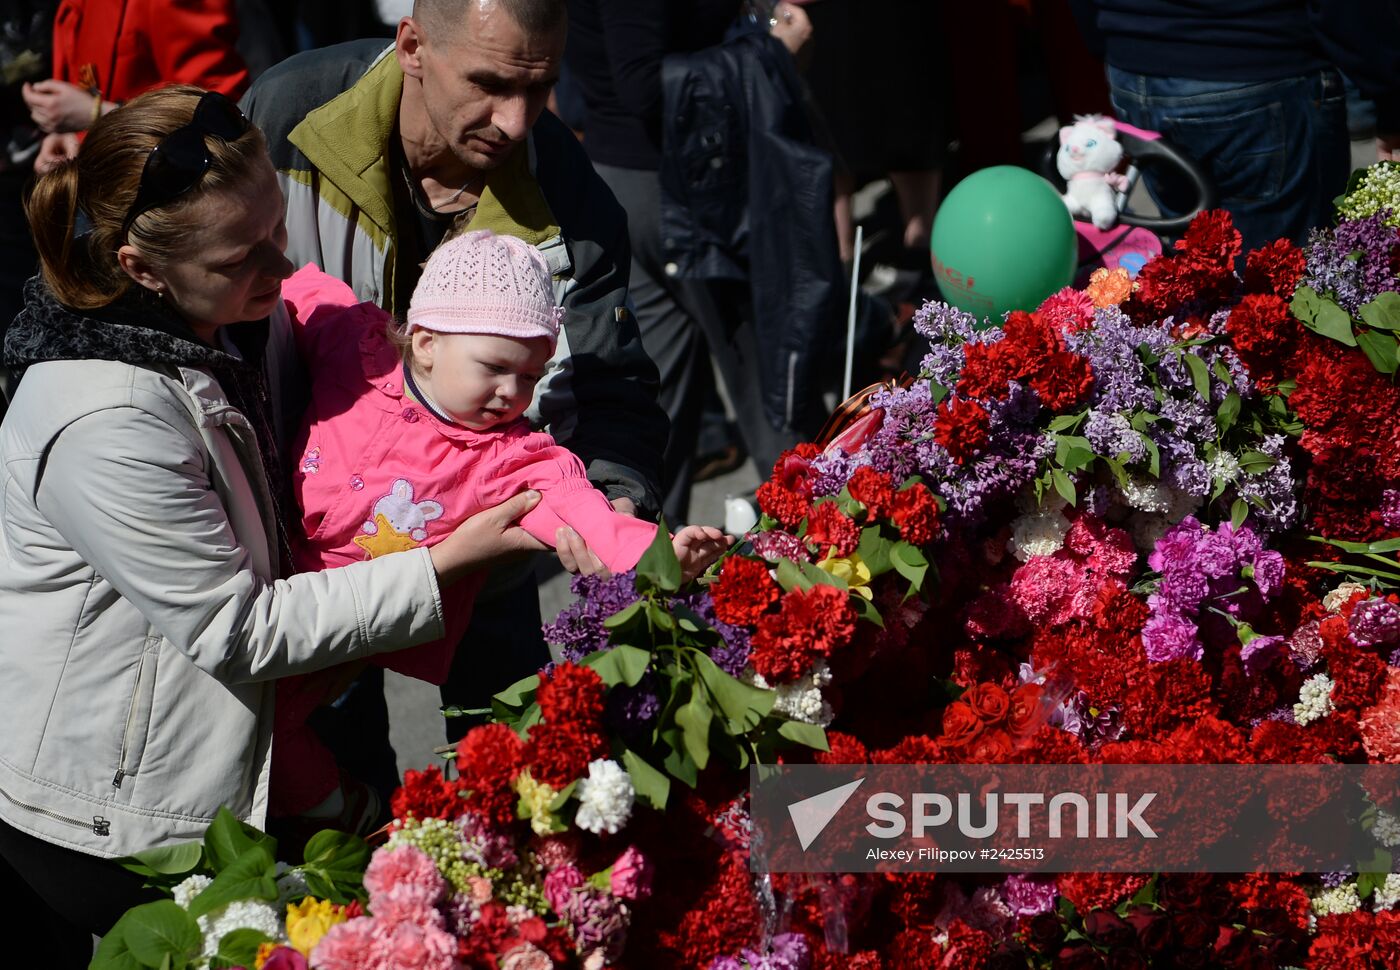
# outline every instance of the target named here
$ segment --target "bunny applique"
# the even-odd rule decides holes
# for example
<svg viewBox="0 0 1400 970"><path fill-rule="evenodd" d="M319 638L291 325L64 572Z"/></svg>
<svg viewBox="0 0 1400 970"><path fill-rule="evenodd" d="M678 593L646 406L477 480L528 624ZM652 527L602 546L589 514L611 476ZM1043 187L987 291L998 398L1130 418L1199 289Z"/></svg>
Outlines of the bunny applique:
<svg viewBox="0 0 1400 970"><path fill-rule="evenodd" d="M371 559L394 552L404 551L419 547L428 536L427 523L441 517L444 512L443 504L431 499L416 500L414 484L403 478L394 481L390 493L381 497L374 503L370 517L361 527L363 534L354 537L353 542L367 553Z"/></svg>

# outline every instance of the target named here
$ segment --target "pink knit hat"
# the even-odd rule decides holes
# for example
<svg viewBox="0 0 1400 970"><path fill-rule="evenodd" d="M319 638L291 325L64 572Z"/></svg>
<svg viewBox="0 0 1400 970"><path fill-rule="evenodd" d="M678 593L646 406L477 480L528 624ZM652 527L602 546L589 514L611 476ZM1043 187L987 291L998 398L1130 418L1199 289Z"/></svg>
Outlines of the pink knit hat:
<svg viewBox="0 0 1400 970"><path fill-rule="evenodd" d="M554 305L551 277L546 261L536 248L515 237L497 235L488 230L471 231L442 244L431 254L413 294L407 314L408 331L420 328L436 332L496 335L524 339L543 337L556 344L563 308Z"/></svg>

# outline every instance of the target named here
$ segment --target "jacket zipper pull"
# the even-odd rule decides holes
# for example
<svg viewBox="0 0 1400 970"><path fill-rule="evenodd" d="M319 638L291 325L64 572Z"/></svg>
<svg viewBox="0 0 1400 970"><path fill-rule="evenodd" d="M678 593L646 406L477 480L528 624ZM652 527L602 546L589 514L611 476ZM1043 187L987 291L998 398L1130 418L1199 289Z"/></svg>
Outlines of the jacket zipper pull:
<svg viewBox="0 0 1400 970"><path fill-rule="evenodd" d="M94 816L92 828L95 835L106 837L110 836L110 821L100 816Z"/></svg>
<svg viewBox="0 0 1400 970"><path fill-rule="evenodd" d="M118 769L115 774L112 783L113 787L119 789L122 787L122 782L125 774L122 769Z"/></svg>

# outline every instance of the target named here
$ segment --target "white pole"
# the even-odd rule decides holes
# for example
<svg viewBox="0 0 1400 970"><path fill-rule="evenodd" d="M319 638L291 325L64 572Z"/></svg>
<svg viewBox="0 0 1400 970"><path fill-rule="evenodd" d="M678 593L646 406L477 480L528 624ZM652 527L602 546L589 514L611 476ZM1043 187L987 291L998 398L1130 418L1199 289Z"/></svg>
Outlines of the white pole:
<svg viewBox="0 0 1400 970"><path fill-rule="evenodd" d="M852 377L859 280L863 230L862 226L856 225L853 265L850 292L844 376L842 401L849 399L852 392Z"/></svg>

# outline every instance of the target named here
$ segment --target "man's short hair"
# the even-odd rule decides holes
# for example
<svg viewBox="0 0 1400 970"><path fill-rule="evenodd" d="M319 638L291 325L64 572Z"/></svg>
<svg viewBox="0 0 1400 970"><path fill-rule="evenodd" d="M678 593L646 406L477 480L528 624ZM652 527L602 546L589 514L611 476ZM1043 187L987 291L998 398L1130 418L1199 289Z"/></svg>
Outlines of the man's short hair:
<svg viewBox="0 0 1400 970"><path fill-rule="evenodd" d="M491 5L499 4L521 28L531 35L549 33L565 25L567 21L567 0L415 0L412 15L430 29L459 24L465 20L469 7L474 4Z"/></svg>

